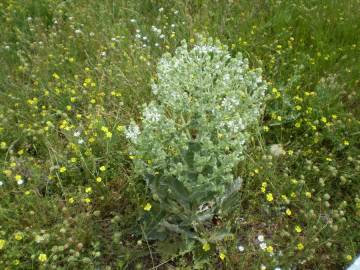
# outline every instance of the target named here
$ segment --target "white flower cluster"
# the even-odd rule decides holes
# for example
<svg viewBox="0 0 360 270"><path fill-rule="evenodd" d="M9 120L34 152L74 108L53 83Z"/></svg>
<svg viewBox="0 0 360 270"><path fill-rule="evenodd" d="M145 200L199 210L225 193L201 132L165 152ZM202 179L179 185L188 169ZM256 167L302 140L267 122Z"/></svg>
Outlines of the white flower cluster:
<svg viewBox="0 0 360 270"><path fill-rule="evenodd" d="M153 102L144 106L141 131L133 122L127 130L126 137L132 140L133 144L131 152L135 157L135 171L141 175L167 175L175 177L190 191L204 189L217 193L223 193L227 184L231 183L234 179L233 171L239 161L244 158L244 151L252 129L258 125L258 120L262 110L267 86L262 78L260 69L250 69L247 59L243 58L241 54L231 57L225 46L207 39L190 50L185 42L175 51L175 55L165 54L161 59L157 68L157 78L152 85L152 91L156 98Z"/></svg>

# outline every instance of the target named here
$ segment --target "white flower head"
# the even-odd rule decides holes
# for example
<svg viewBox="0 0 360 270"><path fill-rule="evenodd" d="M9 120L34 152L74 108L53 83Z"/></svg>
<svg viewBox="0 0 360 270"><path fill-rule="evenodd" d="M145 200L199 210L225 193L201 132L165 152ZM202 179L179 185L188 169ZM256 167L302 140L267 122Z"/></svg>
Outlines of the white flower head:
<svg viewBox="0 0 360 270"><path fill-rule="evenodd" d="M42 243L40 242L44 241L44 237L40 235L36 235L35 238L35 242L38 243Z"/></svg>
<svg viewBox="0 0 360 270"><path fill-rule="evenodd" d="M222 50L218 48L218 47L210 45L198 45L194 46L193 50L197 52L206 54L211 53L220 53L221 51Z"/></svg>
<svg viewBox="0 0 360 270"><path fill-rule="evenodd" d="M151 105L147 107L146 107L143 113L143 116L146 121L152 122L156 122L160 120L160 114L158 110L155 106Z"/></svg>
<svg viewBox="0 0 360 270"><path fill-rule="evenodd" d="M278 157L285 154L285 152L281 144L274 144L270 146L270 152L273 156Z"/></svg>
<svg viewBox="0 0 360 270"><path fill-rule="evenodd" d="M258 235L258 237L257 238L259 242L264 242L264 235Z"/></svg>
<svg viewBox="0 0 360 270"><path fill-rule="evenodd" d="M22 185L24 182L24 180L23 179L19 179L18 181L17 179L17 183L18 185Z"/></svg>
<svg viewBox="0 0 360 270"><path fill-rule="evenodd" d="M127 129L126 129L125 133L125 137L130 140L134 142L135 142L140 134L141 133L139 128L135 123L131 123Z"/></svg>
<svg viewBox="0 0 360 270"><path fill-rule="evenodd" d="M244 246L240 245L239 244L238 249L241 253L242 252L245 250Z"/></svg>
<svg viewBox="0 0 360 270"><path fill-rule="evenodd" d="M267 248L267 244L265 242L261 242L259 245L262 250L265 250Z"/></svg>

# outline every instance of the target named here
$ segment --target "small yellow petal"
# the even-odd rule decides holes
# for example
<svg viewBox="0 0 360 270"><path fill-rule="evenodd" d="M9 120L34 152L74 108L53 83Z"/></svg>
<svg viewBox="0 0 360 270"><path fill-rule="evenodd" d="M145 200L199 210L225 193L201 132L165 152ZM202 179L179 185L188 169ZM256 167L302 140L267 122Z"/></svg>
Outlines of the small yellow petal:
<svg viewBox="0 0 360 270"><path fill-rule="evenodd" d="M146 211L150 211L152 207L153 206L149 203L147 203L144 207L143 209Z"/></svg>
<svg viewBox="0 0 360 270"><path fill-rule="evenodd" d="M210 250L210 247L209 242L208 244L207 242L203 244L202 249L206 252Z"/></svg>

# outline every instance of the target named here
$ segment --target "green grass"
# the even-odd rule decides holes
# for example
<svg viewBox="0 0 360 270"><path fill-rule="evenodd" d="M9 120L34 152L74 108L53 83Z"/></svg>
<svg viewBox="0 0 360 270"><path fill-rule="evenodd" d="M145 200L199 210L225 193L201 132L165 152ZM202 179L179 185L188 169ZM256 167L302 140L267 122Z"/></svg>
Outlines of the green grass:
<svg viewBox="0 0 360 270"><path fill-rule="evenodd" d="M160 269L193 269L204 260L208 269L260 269L261 264L270 269L344 269L360 251L359 219L360 215L360 64L360 0L317 0L267 1L254 0L224 1L128 1L122 0L84 1L34 0L30 1L6 0L0 2L0 147L0 240L0 269L150 269L154 266ZM205 253L199 243L194 244L192 253L170 241L150 241L142 232L141 217L144 213L143 207L151 198L143 182L134 177L123 129L132 118L139 119L140 105L151 100L150 82L156 75L156 63L164 52L173 52L183 39L194 44L197 33L218 39L229 46L231 53L242 52L254 67L262 67L265 79L270 83L270 98L263 121L264 131L254 137L245 162L239 164L239 174L244 178L244 186L238 197L238 207L220 217L214 228L230 228L236 237L218 243ZM261 234L273 249L274 255L260 249L256 237ZM271 144L281 144L286 153L274 158L269 151ZM152 30L152 25L162 29L163 38ZM40 253L48 255L45 263L39 260ZM246 247L242 253L237 250L238 244ZM266 192L261 191L263 181L267 183ZM273 196L273 202L266 199L270 192ZM220 252L226 255L224 261L219 258ZM296 226L301 226L301 232L294 231Z"/></svg>

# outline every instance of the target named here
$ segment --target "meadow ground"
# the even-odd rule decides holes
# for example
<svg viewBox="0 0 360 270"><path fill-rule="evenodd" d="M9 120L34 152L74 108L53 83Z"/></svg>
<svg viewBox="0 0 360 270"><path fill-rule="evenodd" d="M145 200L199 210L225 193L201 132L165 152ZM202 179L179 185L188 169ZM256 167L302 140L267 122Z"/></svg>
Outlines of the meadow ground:
<svg viewBox="0 0 360 270"><path fill-rule="evenodd" d="M158 1L92 0L63 1L59 0L2 0L0 7L0 269L275 269L344 269L360 253L360 64L360 0L293 0L289 1L231 0ZM149 239L142 226L142 216L156 210L155 203L142 180L134 176L132 158L124 131L131 119L139 119L142 104L153 99L150 89L151 79L156 78L156 64L165 52L173 53L183 40L196 45L198 33L216 39L227 45L232 55L239 52L248 58L251 66L263 68L263 76L269 83L269 98L261 124L262 132L254 135L247 151L247 158L239 164L239 172L244 182L235 207L215 220L206 233L227 228L233 235L205 245L195 241L183 241L175 234L162 241Z"/></svg>

